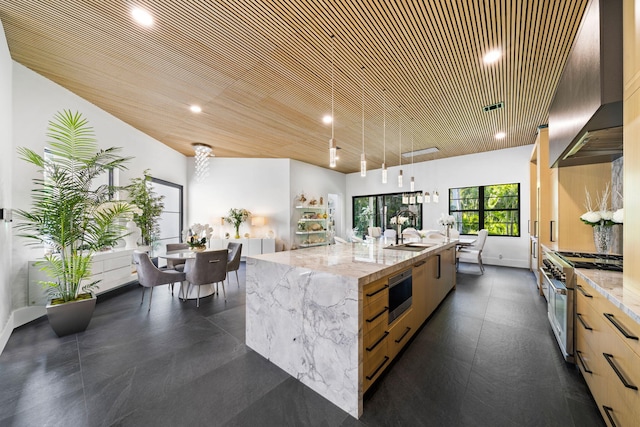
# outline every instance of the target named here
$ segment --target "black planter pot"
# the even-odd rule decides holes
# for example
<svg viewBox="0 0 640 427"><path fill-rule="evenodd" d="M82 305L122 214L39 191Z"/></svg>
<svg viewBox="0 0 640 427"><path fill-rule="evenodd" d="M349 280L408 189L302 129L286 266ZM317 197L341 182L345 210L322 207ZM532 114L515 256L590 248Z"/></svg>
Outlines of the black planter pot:
<svg viewBox="0 0 640 427"><path fill-rule="evenodd" d="M56 334L60 337L67 335L85 331L91 320L95 308L97 297L91 294L91 298L77 300L60 304L52 305L50 299L46 306L47 314L50 325Z"/></svg>

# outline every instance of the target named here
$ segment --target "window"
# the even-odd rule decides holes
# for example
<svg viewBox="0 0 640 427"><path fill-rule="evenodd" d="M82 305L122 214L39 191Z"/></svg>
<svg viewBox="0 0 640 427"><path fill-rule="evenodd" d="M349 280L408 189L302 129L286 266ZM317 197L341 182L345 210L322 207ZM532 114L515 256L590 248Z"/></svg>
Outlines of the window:
<svg viewBox="0 0 640 427"><path fill-rule="evenodd" d="M462 234L476 234L481 229L487 229L489 235L520 237L520 183L502 184L474 187L455 188L449 189L449 213L455 217L457 230Z"/></svg>
<svg viewBox="0 0 640 427"><path fill-rule="evenodd" d="M183 186L152 177L151 181L153 189L158 195L163 196L164 209L160 216L159 221L160 234L157 242L163 247L168 243L178 243L182 241L181 237L183 225Z"/></svg>
<svg viewBox="0 0 640 427"><path fill-rule="evenodd" d="M401 213L400 216L406 218L406 222L401 223L401 229L412 227L418 230L422 229L422 204L419 203L409 204L409 193L391 193L366 196L353 196L352 222L354 230L356 236L363 237L368 233L368 226L380 227L383 231L386 229L394 229L397 231L395 216Z"/></svg>

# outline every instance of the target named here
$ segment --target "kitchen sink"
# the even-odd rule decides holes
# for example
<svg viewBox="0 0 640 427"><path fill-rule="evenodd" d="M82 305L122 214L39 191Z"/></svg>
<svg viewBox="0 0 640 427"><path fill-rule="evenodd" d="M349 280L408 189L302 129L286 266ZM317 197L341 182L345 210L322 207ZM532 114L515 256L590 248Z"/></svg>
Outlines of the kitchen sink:
<svg viewBox="0 0 640 427"><path fill-rule="evenodd" d="M408 243L388 246L384 249L402 250L409 251L421 251L434 246L438 246L438 243L424 243L415 242L411 243Z"/></svg>

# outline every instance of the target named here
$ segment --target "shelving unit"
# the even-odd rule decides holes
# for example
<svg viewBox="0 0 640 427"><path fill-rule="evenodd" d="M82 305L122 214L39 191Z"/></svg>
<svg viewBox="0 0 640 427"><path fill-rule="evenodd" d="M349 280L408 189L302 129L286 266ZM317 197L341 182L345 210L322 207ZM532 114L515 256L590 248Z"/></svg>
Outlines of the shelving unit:
<svg viewBox="0 0 640 427"><path fill-rule="evenodd" d="M326 206L295 206L297 221L297 227L295 232L297 245L302 248L316 246L328 245L327 230L328 216Z"/></svg>

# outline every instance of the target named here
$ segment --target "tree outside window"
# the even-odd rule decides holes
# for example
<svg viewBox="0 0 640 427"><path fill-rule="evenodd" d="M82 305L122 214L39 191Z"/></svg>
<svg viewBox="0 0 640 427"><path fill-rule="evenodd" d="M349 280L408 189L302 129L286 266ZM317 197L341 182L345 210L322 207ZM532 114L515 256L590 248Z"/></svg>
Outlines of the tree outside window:
<svg viewBox="0 0 640 427"><path fill-rule="evenodd" d="M516 237L520 236L520 183L501 184L473 187L455 188L449 189L449 213L455 217L456 221L455 225L461 234L476 234L481 229L487 229L489 235L498 236L509 236Z"/></svg>

